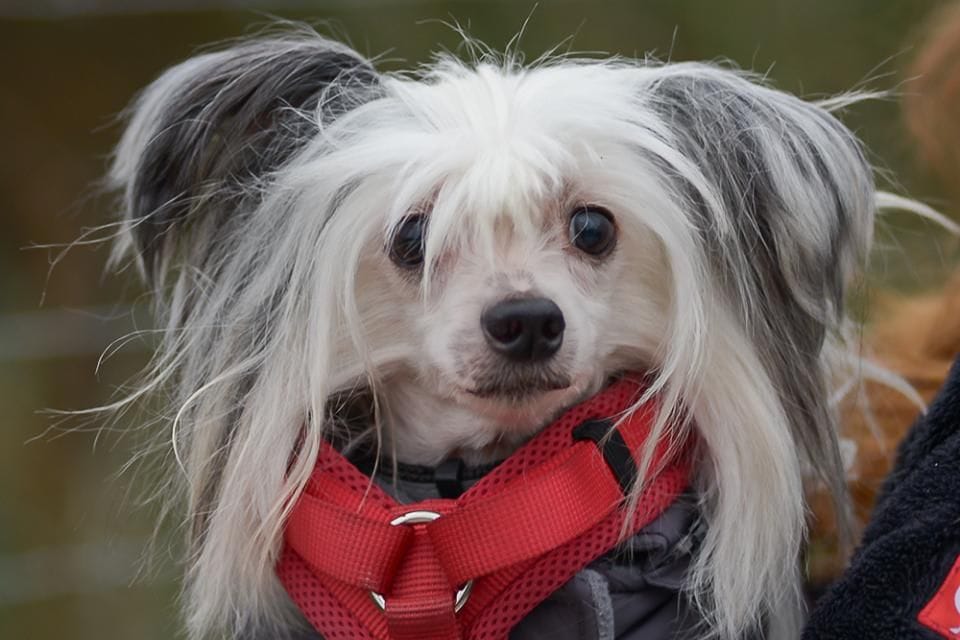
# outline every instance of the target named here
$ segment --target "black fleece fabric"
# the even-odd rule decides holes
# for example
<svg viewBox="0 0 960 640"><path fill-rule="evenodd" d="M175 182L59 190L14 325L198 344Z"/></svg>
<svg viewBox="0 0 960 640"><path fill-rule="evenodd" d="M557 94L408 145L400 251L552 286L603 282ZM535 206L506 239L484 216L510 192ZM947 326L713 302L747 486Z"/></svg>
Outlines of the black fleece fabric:
<svg viewBox="0 0 960 640"><path fill-rule="evenodd" d="M896 465L884 485L869 525L847 571L816 604L803 634L803 640L938 640L942 638L960 638L960 611L947 611L944 630L940 631L929 629L918 621L918 615L941 589L960 553L960 363L958 359L942 389L926 414L915 423L900 447ZM951 610L960 605L960 591L954 591L959 585L952 585L944 591ZM950 631L950 626L957 627L957 634ZM949 619L955 613L955 622Z"/></svg>

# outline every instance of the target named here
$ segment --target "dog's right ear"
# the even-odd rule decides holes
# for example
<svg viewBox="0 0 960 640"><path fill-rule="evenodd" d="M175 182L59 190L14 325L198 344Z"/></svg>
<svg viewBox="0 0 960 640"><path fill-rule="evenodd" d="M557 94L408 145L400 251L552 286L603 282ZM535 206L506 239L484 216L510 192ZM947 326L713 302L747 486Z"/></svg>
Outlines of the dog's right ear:
<svg viewBox="0 0 960 640"><path fill-rule="evenodd" d="M265 175L279 168L317 133L321 125L379 94L378 74L368 61L349 48L309 32L251 40L221 51L197 56L166 71L146 89L133 106L129 124L117 148L109 178L112 187L123 192L124 233L118 250L135 255L149 284L157 286L176 251L186 227L199 220L215 229L238 222L229 218L247 210Z"/></svg>

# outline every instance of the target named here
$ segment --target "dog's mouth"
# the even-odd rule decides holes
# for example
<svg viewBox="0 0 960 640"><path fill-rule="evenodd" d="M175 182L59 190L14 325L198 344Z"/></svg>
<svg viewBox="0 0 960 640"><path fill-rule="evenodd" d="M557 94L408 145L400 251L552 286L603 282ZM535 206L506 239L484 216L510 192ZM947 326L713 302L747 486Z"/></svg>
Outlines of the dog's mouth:
<svg viewBox="0 0 960 640"><path fill-rule="evenodd" d="M568 389L572 383L571 377L551 372L544 372L533 375L499 374L479 379L474 386L466 389L467 394L475 397L515 404L545 393Z"/></svg>

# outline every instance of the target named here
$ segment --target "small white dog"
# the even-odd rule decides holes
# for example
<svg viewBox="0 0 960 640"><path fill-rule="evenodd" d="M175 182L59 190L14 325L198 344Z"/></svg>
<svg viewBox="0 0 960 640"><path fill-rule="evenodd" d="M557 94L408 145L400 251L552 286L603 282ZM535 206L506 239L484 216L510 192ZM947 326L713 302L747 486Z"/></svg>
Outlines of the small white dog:
<svg viewBox="0 0 960 640"><path fill-rule="evenodd" d="M805 532L804 476L812 468L844 504L843 470L829 394L840 361L846 287L865 263L879 197L858 139L829 112L857 99L856 95L813 104L765 86L749 75L710 64L558 58L527 65L489 55L469 64L444 56L414 73L380 73L359 54L306 29L254 39L190 59L164 73L138 99L116 154L110 180L123 195L120 258L133 257L156 296L164 339L136 398L158 394L171 409L173 452L182 472L170 473L177 501L185 496L190 546L184 602L192 638L219 633L273 637L291 630L291 604L275 576L286 518L310 477L323 442L335 439L345 452L371 446L389 463L435 467L452 457L476 466L503 459L568 408L592 396L620 372L644 372L650 385L638 405L656 395L662 409L653 435L696 433L693 488L701 534L682 589L699 618L699 637L790 639L800 635L800 559Z"/></svg>

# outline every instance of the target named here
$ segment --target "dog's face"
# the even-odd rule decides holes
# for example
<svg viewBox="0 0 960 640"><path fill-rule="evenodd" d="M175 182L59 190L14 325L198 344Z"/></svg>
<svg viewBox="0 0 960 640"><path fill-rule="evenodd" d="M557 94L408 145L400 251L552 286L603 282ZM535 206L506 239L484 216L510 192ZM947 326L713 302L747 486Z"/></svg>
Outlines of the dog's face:
<svg viewBox="0 0 960 640"><path fill-rule="evenodd" d="M354 342L371 353L391 353L378 372L388 432L396 438L398 454L424 462L436 461L453 451L468 452L497 444L515 445L551 420L557 413L595 390L612 374L625 369L650 369L669 336L672 275L662 242L648 220L656 219L655 199L644 197L655 177L625 149L619 131L580 117L583 110L602 120L629 108L630 92L610 78L596 83L595 95L568 106L555 104L553 89L569 92L569 76L551 68L529 76L502 76L490 67L470 76L452 76L435 84L394 87L409 92L409 111L400 123L369 134L390 148L399 128L409 148L402 180L376 174L343 199L345 215L371 216L357 274ZM361 106L347 118L370 119L382 104ZM616 72L600 67L582 70L583 80ZM442 118L429 111L444 104ZM505 103L495 118L497 102Z"/></svg>
<svg viewBox="0 0 960 640"><path fill-rule="evenodd" d="M565 186L563 191L517 205L529 229L518 229L502 218L488 238L492 246L483 248L467 241L438 255L425 292L424 252L430 217L429 207L401 220L373 260L370 277L390 283L387 299L373 299L368 315L382 314L389 307L396 330L392 337L410 356L399 376L414 372L425 393L446 398L485 420L431 424L440 439L481 444L484 439L525 437L559 411L592 391L619 366L644 364L637 357L650 354L665 323L668 275L659 245L648 230L630 225L631 215L618 216L616 210L603 205L602 193L587 195Z"/></svg>
<svg viewBox="0 0 960 640"><path fill-rule="evenodd" d="M697 484L710 528L691 581L710 604L720 637L737 637L789 601L804 514L800 462L803 457L839 484L844 478L828 401L829 337L842 326L845 286L869 247L875 203L871 171L855 138L825 108L757 84L747 75L710 65L561 59L529 68L507 61L467 64L445 58L416 75L382 75L357 53L310 33L257 40L193 59L168 71L142 95L116 155L111 177L124 196L120 254L133 254L159 300L165 338L143 393L167 388L177 422L175 451L186 472L195 546L190 585L195 629L204 633L229 618L268 617L269 567L290 497L302 488L341 408L337 401L358 388L374 399L371 432L391 440L400 460L432 464L450 455L505 453L617 372L642 369L663 408L658 428L699 430Z"/></svg>

